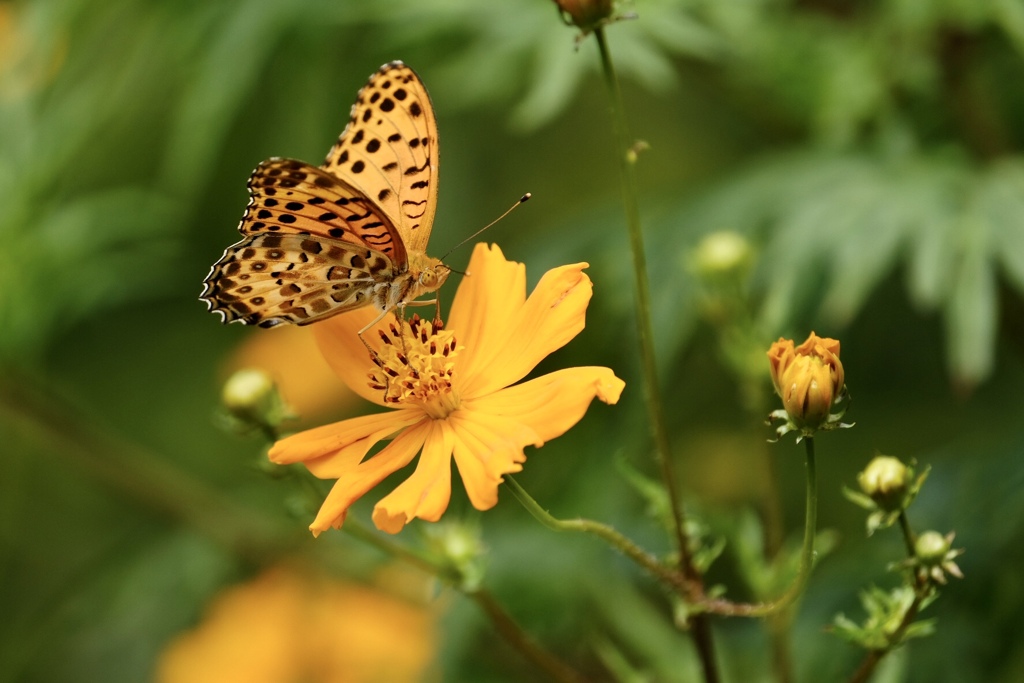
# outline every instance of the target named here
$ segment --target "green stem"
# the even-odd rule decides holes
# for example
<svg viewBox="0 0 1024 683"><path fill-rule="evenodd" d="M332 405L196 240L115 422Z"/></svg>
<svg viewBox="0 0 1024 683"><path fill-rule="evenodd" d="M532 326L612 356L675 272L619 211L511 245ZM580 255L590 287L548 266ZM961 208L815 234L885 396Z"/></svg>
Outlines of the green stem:
<svg viewBox="0 0 1024 683"><path fill-rule="evenodd" d="M544 509L510 476L506 475L504 479L513 495L537 520L554 531L575 531L592 534L603 539L658 579L670 586L691 605L703 606L706 600L701 583L689 580L683 573L665 565L609 525L586 519L562 520L554 517ZM690 617L691 634L702 663L706 683L716 683L719 679L713 652L713 646L710 624L706 614L697 612Z"/></svg>
<svg viewBox="0 0 1024 683"><path fill-rule="evenodd" d="M602 539L647 571L656 578L684 592L688 587L688 583L683 575L662 563L655 557L638 546L630 539L606 524L586 519L563 520L554 517L536 502L512 476L505 475L504 480L513 496L539 521L547 527L557 532L570 531L592 534Z"/></svg>
<svg viewBox="0 0 1024 683"><path fill-rule="evenodd" d="M376 548L386 554L410 564L427 573L453 584L458 585L460 578L457 572L452 568L446 567L423 554L414 551L390 540L374 532L352 519L348 519L341 529L355 538Z"/></svg>
<svg viewBox="0 0 1024 683"><path fill-rule="evenodd" d="M423 554L416 552L380 535L350 519L342 528L352 536L376 548L382 552L412 565L447 582L476 603L488 617L496 631L515 649L538 668L547 673L552 680L561 683L581 683L584 679L580 674L545 650L521 628L486 589L465 587L462 576L457 569L436 561Z"/></svg>
<svg viewBox="0 0 1024 683"><path fill-rule="evenodd" d="M679 564L688 582L694 584L696 592L702 593L702 578L694 564L686 531L684 512L671 464L671 449L659 392L658 374L653 341L653 326L651 318L651 299L647 274L646 259L636 186L635 169L636 153L626 118L621 91L604 32L604 26L598 26L594 32L600 55L617 142L623 200L632 255L636 304L636 325L644 382L644 390L656 458L667 493L671 510L675 540L679 553ZM691 633L700 658L706 683L716 683L719 679L713 648L711 628L705 614L695 614L690 619Z"/></svg>
<svg viewBox="0 0 1024 683"><path fill-rule="evenodd" d="M577 672L537 645L507 613L489 592L479 589L466 593L487 615L498 632L521 653L539 668L546 672L551 679L560 683L582 683L585 679Z"/></svg>
<svg viewBox="0 0 1024 683"><path fill-rule="evenodd" d="M779 601L785 606L791 603L803 593L813 568L815 556L814 546L816 531L818 498L814 438L808 436L805 440L806 466L806 500L804 537L797 578L791 586L789 590Z"/></svg>
<svg viewBox="0 0 1024 683"><path fill-rule="evenodd" d="M916 554L915 546L916 542L916 536L910 527L908 519L905 510L901 510L898 518L899 520L909 558L914 558Z"/></svg>
<svg viewBox="0 0 1024 683"><path fill-rule="evenodd" d="M602 26L593 30L600 52L604 77L608 92L617 143L624 206L632 254L636 303L636 324L641 356L645 395L656 456L668 495L672 511L676 541L680 553L681 565L689 578L698 579L694 570L685 528L683 510L671 466L671 450L661 402L653 341L651 314L651 299L648 282L645 251L637 196L634 163L635 155L631 150L633 144L622 104L621 92Z"/></svg>
<svg viewBox="0 0 1024 683"><path fill-rule="evenodd" d="M815 554L814 547L818 499L814 439L806 436L806 504L804 537L797 576L784 594L774 601L753 604L739 603L716 599L706 600L701 606L708 612L729 616L762 617L776 613L790 605L803 593L813 568Z"/></svg>
<svg viewBox="0 0 1024 683"><path fill-rule="evenodd" d="M902 640L903 636L916 617L929 593L930 586L927 579L919 572L913 571L915 596L895 631L887 638L887 647L868 650L864 658L858 667L848 680L848 683L867 683L880 661ZM910 526L905 510L901 510L898 518L908 554L908 558L913 559L916 555L915 543L916 537Z"/></svg>

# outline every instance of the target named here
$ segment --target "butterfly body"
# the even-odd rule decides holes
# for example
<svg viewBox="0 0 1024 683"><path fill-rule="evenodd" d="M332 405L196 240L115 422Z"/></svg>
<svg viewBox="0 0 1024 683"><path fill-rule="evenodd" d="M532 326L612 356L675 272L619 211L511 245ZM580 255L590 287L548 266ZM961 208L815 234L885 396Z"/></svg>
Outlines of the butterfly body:
<svg viewBox="0 0 1024 683"><path fill-rule="evenodd" d="M251 198L238 228L244 239L228 248L206 278L201 298L225 321L269 327L284 323L306 325L345 311L370 305L384 313L401 310L417 298L441 288L451 269L425 252L436 208L438 156L437 127L429 97L417 74L400 62L392 62L380 68L360 91L346 127L320 168L293 159L271 158L256 167L247 184Z"/></svg>

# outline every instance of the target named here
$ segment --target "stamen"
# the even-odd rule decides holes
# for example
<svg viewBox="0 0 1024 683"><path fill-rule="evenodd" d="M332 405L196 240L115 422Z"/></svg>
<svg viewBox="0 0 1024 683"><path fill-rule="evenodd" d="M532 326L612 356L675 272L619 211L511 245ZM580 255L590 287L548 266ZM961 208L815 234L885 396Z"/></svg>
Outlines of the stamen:
<svg viewBox="0 0 1024 683"><path fill-rule="evenodd" d="M375 361L376 369L369 373L369 386L376 391L384 390L384 401L390 405L403 404L417 404L434 417L445 417L458 407L459 399L453 390L454 358L458 351L453 333L442 331L443 325L414 316L410 320L393 323L390 327L393 334L380 333L385 343L378 351Z"/></svg>

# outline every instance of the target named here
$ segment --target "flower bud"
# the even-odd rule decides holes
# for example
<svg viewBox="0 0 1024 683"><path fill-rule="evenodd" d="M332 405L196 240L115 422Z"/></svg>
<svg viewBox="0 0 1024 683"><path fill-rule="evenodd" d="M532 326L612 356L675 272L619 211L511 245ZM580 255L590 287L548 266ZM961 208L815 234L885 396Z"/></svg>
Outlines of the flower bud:
<svg viewBox="0 0 1024 683"><path fill-rule="evenodd" d="M224 384L221 396L222 403L229 415L237 420L240 425L251 426L278 425L286 415L287 411L273 379L267 372L259 369L245 368L234 372Z"/></svg>
<svg viewBox="0 0 1024 683"><path fill-rule="evenodd" d="M432 526L427 532L430 546L436 556L443 558L443 562L454 570L458 577L458 582L464 589L475 590L479 587L484 577L486 549L481 539L479 529L474 525L452 522Z"/></svg>
<svg viewBox="0 0 1024 683"><path fill-rule="evenodd" d="M554 0L560 11L566 23L574 24L585 32L590 31L611 17L613 9L613 0Z"/></svg>
<svg viewBox="0 0 1024 683"><path fill-rule="evenodd" d="M791 422L805 434L809 434L829 423L832 405L841 395L844 385L844 369L839 359L840 341L829 338L820 338L812 331L807 340L796 348L793 341L781 338L773 344L768 352L771 376L776 392L780 397Z"/></svg>
<svg viewBox="0 0 1024 683"><path fill-rule="evenodd" d="M963 553L964 549L953 549L952 545L955 534L951 532L945 536L935 531L928 531L921 534L915 542L915 557L909 562L910 566L917 566L922 572L923 576L939 584L946 584L948 575L963 579L963 573L954 560Z"/></svg>
<svg viewBox="0 0 1024 683"><path fill-rule="evenodd" d="M737 276L742 277L746 275L753 261L753 251L747 239L738 233L725 230L710 233L704 237L693 252L691 261L694 272L704 280L717 280Z"/></svg>
<svg viewBox="0 0 1024 683"><path fill-rule="evenodd" d="M889 512L901 509L904 503L909 487L909 471L907 466L895 457L887 456L876 456L858 476L858 481L863 492L869 496L882 510Z"/></svg>
<svg viewBox="0 0 1024 683"><path fill-rule="evenodd" d="M915 545L915 554L922 566L936 566L943 563L951 549L952 537L943 535L936 531L926 531L917 538Z"/></svg>

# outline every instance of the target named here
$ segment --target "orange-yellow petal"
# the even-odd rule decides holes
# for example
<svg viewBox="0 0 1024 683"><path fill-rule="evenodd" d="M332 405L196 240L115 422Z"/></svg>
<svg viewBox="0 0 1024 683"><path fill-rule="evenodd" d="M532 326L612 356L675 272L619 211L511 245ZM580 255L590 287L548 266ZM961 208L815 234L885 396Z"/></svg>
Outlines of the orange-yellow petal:
<svg viewBox="0 0 1024 683"><path fill-rule="evenodd" d="M468 273L459 284L447 321L447 329L456 330L456 338L460 346L460 366L471 367L479 354L489 355L508 338L513 324L511 312L519 311L526 299L526 273L524 264L506 260L499 246L478 243L475 247L467 269Z"/></svg>
<svg viewBox="0 0 1024 683"><path fill-rule="evenodd" d="M609 368L592 366L563 369L464 403L465 411L475 414L487 414L508 418L530 427L543 442L561 435L580 420L595 397L608 404L617 403L625 384Z"/></svg>
<svg viewBox="0 0 1024 683"><path fill-rule="evenodd" d="M376 527L387 533L396 534L410 521L416 517L429 521L438 521L448 506L451 492L451 456L454 445L454 431L443 419L432 422L414 473L393 491L378 502L373 511L373 520Z"/></svg>
<svg viewBox="0 0 1024 683"><path fill-rule="evenodd" d="M269 459L278 464L289 464L303 461L315 475L322 478L335 478L360 462L368 451L377 442L422 419L423 413L415 409L407 409L362 416L304 431L280 440L273 445L268 454Z"/></svg>
<svg viewBox="0 0 1024 683"><path fill-rule="evenodd" d="M457 383L462 397L481 396L519 381L550 353L565 345L584 328L586 309L592 294L592 284L588 276L582 272L589 264L580 263L556 268L546 273L520 309L506 311L513 323L511 330L490 349L480 351L467 362L465 355L457 358Z"/></svg>
<svg viewBox="0 0 1024 683"><path fill-rule="evenodd" d="M384 406L383 391L370 389L368 375L375 367L366 347L357 332L380 315L380 311L371 305L356 310L340 314L311 325L311 329L323 356L338 377L355 392L367 400ZM376 349L381 343L378 331L386 328L395 321L393 313L388 313L373 327L363 334L363 339Z"/></svg>
<svg viewBox="0 0 1024 683"><path fill-rule="evenodd" d="M462 410L452 415L449 419L456 432L454 458L469 498L476 509L485 510L495 506L498 497L497 489L502 480L502 475L520 471L526 458L523 448L528 445L541 446L543 441L531 427L513 419L472 410Z"/></svg>
<svg viewBox="0 0 1024 683"><path fill-rule="evenodd" d="M430 421L424 421L405 430L380 452L354 468L336 482L321 507L314 521L309 527L315 536L331 527L340 528L351 505L368 491L389 475L410 463L422 446L430 428Z"/></svg>
<svg viewBox="0 0 1024 683"><path fill-rule="evenodd" d="M776 393L781 396L783 392L782 381L782 376L795 355L793 341L780 337L778 341L774 342L767 353L769 360L769 366L770 374Z"/></svg>

